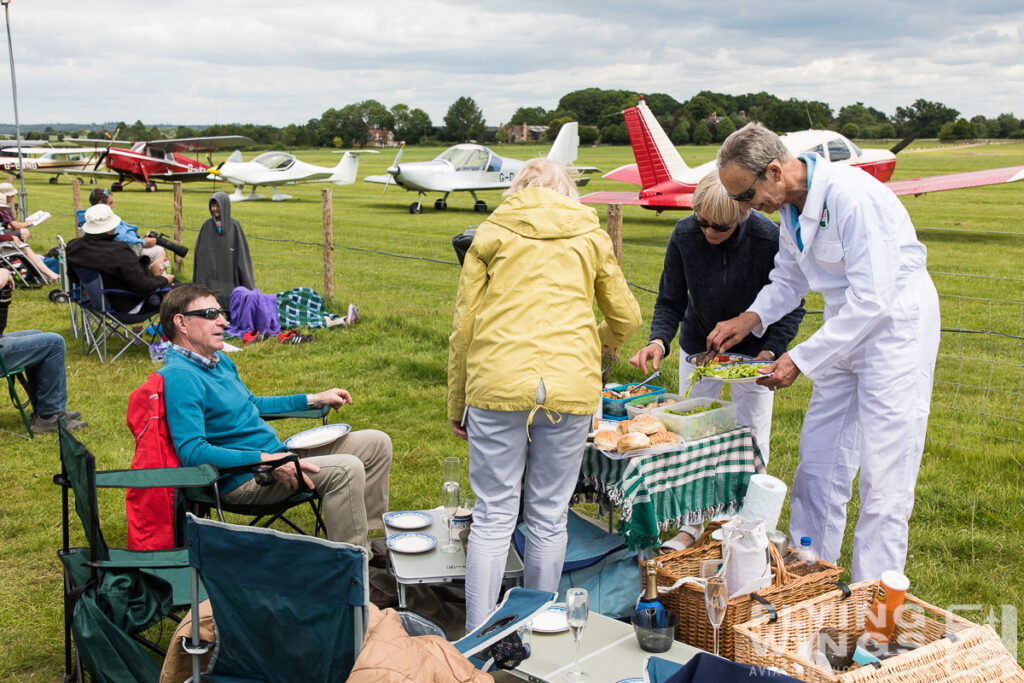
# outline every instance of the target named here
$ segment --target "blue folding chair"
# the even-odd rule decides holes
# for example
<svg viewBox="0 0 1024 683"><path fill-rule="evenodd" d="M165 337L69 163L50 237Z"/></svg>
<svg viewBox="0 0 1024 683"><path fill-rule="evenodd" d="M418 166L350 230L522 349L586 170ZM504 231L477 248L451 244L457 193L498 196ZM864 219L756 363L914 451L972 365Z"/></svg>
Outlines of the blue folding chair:
<svg viewBox="0 0 1024 683"><path fill-rule="evenodd" d="M187 515L189 563L193 569L193 614L198 614L200 580L212 603L217 639L207 672L200 672L200 658L212 645L199 641L199 619L193 620L193 635L181 644L193 657L193 681L274 681L279 683L346 680L361 649L367 626L369 596L368 551L362 547L262 528L235 525ZM514 588L483 626L453 644L481 669L489 664L483 653L552 603L555 593Z"/></svg>
<svg viewBox="0 0 1024 683"><path fill-rule="evenodd" d="M171 288L161 288L144 294L104 287L102 275L99 271L83 267L72 268L73 278L81 287L81 298L72 300L82 313L81 329L83 355L96 353L102 363L108 360L108 340L117 340L124 346L109 360L114 361L133 345L148 347L149 343L157 340L156 333L151 333L149 342L144 338L145 332L137 332L133 327L148 328L157 319L160 312L153 307L143 313L126 313L115 311L106 295L111 294L133 297L142 302L152 297L160 297Z"/></svg>

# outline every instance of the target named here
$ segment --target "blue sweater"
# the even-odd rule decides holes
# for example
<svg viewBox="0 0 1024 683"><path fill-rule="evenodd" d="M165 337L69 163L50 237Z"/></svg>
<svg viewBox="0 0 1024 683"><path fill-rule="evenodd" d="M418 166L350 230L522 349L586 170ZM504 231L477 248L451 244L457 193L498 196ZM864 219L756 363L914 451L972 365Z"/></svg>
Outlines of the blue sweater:
<svg viewBox="0 0 1024 683"><path fill-rule="evenodd" d="M717 246L710 244L692 216L680 220L673 231L666 250L664 265L651 324L651 339L662 339L668 356L676 331L680 330L680 347L691 354L706 349L706 338L717 323L737 316L749 307L762 287L767 284L778 248L779 228L762 214L753 211L728 240ZM753 356L766 349L774 352L777 357L784 353L796 335L805 312L801 302L800 306L766 329L764 336L759 339L751 334L729 350Z"/></svg>
<svg viewBox="0 0 1024 683"><path fill-rule="evenodd" d="M307 407L306 395L255 397L240 380L235 364L225 355L218 351L219 362L210 370L171 350L160 373L164 379L164 398L169 430L180 461L187 467L207 463L220 467L229 467L260 462L261 453L279 453L287 450L272 427L261 418L260 414L301 410ZM251 474L224 475L221 481L221 492L231 491L252 478Z"/></svg>

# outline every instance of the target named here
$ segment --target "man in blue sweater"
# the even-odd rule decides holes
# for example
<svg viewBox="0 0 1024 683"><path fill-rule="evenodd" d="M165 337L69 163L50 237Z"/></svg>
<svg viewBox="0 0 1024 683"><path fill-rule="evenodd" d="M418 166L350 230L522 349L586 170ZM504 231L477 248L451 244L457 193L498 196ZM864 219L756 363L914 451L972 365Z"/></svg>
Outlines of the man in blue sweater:
<svg viewBox="0 0 1024 683"><path fill-rule="evenodd" d="M353 401L347 391L335 387L316 394L260 397L253 395L239 378L235 364L221 352L227 322L212 290L201 285L185 285L169 292L163 299L160 314L162 327L172 344L163 368L165 405L169 430L181 463L190 466L208 462L220 468L276 460L288 450L271 427L259 415L328 405L336 409ZM238 504L270 503L286 499L298 486L297 475L320 494L328 539L370 547L366 534L371 521L379 528L382 514L387 510L392 444L387 434L377 430L353 431L322 447L305 451L298 473L292 463L272 470L276 481L262 487L251 474L225 475L221 481L223 500Z"/></svg>

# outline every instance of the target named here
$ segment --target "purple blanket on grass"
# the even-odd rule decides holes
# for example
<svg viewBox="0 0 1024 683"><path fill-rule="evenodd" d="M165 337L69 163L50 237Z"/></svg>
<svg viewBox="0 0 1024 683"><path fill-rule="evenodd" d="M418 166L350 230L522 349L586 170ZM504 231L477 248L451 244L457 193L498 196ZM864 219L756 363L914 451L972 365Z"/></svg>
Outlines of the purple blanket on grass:
<svg viewBox="0 0 1024 683"><path fill-rule="evenodd" d="M244 333L253 331L264 332L275 335L281 331L276 294L262 294L259 289L250 289L240 286L233 289L230 298L230 324L226 331L229 336L242 337Z"/></svg>

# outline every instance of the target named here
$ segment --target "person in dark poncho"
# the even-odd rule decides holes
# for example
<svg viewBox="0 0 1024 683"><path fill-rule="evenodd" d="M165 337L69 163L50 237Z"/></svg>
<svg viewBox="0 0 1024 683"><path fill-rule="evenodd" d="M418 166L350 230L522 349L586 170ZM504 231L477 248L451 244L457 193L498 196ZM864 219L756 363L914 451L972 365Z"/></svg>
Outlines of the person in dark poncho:
<svg viewBox="0 0 1024 683"><path fill-rule="evenodd" d="M211 197L209 204L211 216L202 226L195 245L193 262L194 266L193 283L203 285L217 292L216 298L222 308L229 309L231 291L238 286L255 289L253 269L248 244L239 222L231 217L231 207L229 196L223 192L216 192Z"/></svg>

